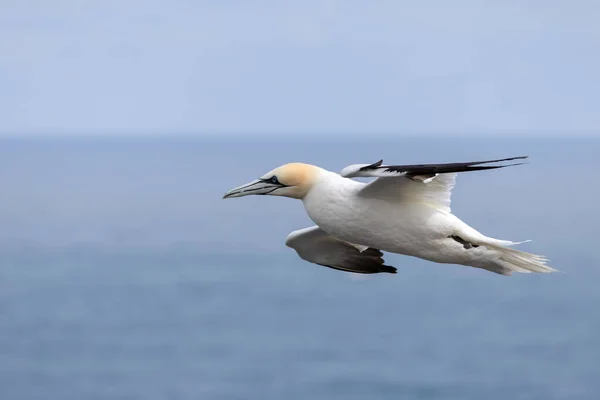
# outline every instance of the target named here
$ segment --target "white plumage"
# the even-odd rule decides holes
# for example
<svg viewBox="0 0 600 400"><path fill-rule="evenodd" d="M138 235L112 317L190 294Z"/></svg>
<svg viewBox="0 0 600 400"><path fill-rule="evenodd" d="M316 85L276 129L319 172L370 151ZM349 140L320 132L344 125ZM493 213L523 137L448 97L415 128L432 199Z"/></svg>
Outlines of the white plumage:
<svg viewBox="0 0 600 400"><path fill-rule="evenodd" d="M510 275L514 272L526 273L535 272L543 273L556 271L547 265L545 258L508 247L519 243L487 237L462 221L451 213L451 194L458 172L492 169L508 166L482 166L488 163L512 160L526 157L515 157L507 159L464 163L386 166L381 163L350 165L337 174L312 165L297 163L287 164L269 172L259 179L229 191L223 198L239 197L252 194L266 194L290 197L302 200L307 213L317 226L294 231L287 238L286 245L296 250L299 256L306 261L340 270L358 273L396 272L396 268L384 265L381 251L417 257L434 262L456 264L480 268L502 275ZM376 177L372 182L364 183L352 180L353 177Z"/></svg>

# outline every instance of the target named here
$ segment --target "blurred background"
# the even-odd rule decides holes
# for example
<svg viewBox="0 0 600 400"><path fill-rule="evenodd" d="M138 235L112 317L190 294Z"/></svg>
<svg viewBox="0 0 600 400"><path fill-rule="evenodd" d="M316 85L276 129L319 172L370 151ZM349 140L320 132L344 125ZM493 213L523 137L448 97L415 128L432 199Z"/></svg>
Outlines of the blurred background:
<svg viewBox="0 0 600 400"><path fill-rule="evenodd" d="M600 395L600 312L600 257L595 249L600 219L596 211L600 190L595 181L600 149L600 6L594 2L440 1L419 2L355 1L254 2L5 0L0 3L0 339L0 399L367 399L597 399ZM383 161L398 164L463 161L529 155L527 166L460 175L453 196L453 213L489 236L512 240L534 240L519 248L548 256L559 274L503 277L480 270L387 254L385 262L398 268L398 275L358 277L305 262L283 244L287 233L312 224L299 201L263 196L222 201L222 193L289 161L303 161L338 172L348 164Z"/></svg>

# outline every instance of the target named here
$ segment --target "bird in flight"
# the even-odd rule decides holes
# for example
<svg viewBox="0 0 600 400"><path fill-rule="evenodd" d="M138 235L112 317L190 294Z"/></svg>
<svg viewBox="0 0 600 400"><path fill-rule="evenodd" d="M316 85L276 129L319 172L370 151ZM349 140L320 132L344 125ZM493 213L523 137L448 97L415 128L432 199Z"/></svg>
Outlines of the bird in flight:
<svg viewBox="0 0 600 400"><path fill-rule="evenodd" d="M545 273L557 271L548 265L545 257L514 249L512 246L522 243L488 237L470 226L451 213L451 194L458 172L489 170L522 164L504 162L528 158L523 156L495 160L437 164L403 165L384 165L382 160L372 164L355 164L343 168L339 174L313 165L301 163L289 163L269 171L261 177L231 190L224 195L224 199L255 195L282 196L301 200L309 217L316 225L291 232L285 242L288 247L293 248L302 260L338 270L361 274L396 273L397 269L384 263L382 251L416 257L438 263L463 265L483 269L497 274L509 276L513 273ZM357 177L376 178L366 183L350 179Z"/></svg>

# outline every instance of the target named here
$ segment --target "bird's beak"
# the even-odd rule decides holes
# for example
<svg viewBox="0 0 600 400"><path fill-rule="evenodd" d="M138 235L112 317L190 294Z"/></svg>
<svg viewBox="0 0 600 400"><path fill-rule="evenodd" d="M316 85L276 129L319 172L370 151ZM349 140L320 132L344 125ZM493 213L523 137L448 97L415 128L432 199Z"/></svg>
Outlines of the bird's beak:
<svg viewBox="0 0 600 400"><path fill-rule="evenodd" d="M227 192L223 197L223 199L239 197L250 195L264 195L268 194L281 187L281 185L274 184L260 180L255 180L253 181L235 188Z"/></svg>

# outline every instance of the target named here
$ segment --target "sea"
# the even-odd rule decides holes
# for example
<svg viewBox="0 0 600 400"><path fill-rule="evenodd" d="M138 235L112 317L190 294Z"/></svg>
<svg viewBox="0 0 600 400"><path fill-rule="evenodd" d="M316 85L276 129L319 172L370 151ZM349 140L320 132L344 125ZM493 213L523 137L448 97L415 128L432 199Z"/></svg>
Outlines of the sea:
<svg viewBox="0 0 600 400"><path fill-rule="evenodd" d="M120 137L99 135L89 138L74 136L0 138L0 400L160 400L324 399L600 400L600 305L599 200L600 140L583 137L465 137L458 135L378 137L285 137L235 136L226 138L194 136ZM527 164L499 170L460 174L453 195L452 212L488 236L518 241L533 240L519 248L549 257L557 273L502 276L469 267L437 264L406 256L385 254L386 263L399 269L397 274L353 275L305 262L283 243L288 232L312 225L298 200L261 196L222 200L223 193L289 161L304 161L339 172L345 165L383 160L389 164L466 161L528 155Z"/></svg>

